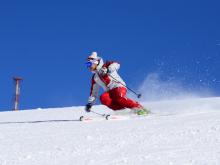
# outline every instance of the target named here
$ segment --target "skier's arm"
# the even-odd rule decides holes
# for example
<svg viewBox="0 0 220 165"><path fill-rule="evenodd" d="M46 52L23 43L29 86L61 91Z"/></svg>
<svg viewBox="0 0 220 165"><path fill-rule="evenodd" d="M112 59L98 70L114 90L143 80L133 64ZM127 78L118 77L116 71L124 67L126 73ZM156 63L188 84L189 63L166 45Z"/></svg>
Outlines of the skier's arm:
<svg viewBox="0 0 220 165"><path fill-rule="evenodd" d="M120 64L116 62L110 62L112 63L108 66L107 70L108 68L108 73L113 73L111 72L118 71L120 68Z"/></svg>
<svg viewBox="0 0 220 165"><path fill-rule="evenodd" d="M106 65L103 66L99 71L99 75L105 75L109 73L112 73L119 70L120 66L120 64L116 62L107 62Z"/></svg>
<svg viewBox="0 0 220 165"><path fill-rule="evenodd" d="M93 75L91 88L90 95L88 101L88 102L85 107L85 111L88 112L90 112L92 107L95 102L98 95L99 88L98 84L94 81L94 75Z"/></svg>
<svg viewBox="0 0 220 165"><path fill-rule="evenodd" d="M88 98L88 103L92 104L92 106L95 102L98 95L99 89L99 85L94 81L94 77L93 75L92 81L90 93L89 100Z"/></svg>

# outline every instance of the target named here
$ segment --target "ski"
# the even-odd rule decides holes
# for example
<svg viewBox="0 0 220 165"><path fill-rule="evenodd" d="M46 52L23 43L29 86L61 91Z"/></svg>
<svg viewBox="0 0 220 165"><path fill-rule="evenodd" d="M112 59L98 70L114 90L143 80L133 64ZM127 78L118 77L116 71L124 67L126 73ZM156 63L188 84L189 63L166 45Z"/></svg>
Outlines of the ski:
<svg viewBox="0 0 220 165"><path fill-rule="evenodd" d="M124 115L126 114L121 115L123 114L100 114L96 112L92 112L98 116L89 116L83 115L79 117L79 121L88 122L101 121L105 121L105 120L109 121L120 120L125 120L129 119L144 118L160 116L169 116L173 114L165 114L155 113L151 112L145 115L129 114Z"/></svg>
<svg viewBox="0 0 220 165"><path fill-rule="evenodd" d="M108 115L110 114L107 115L98 117L94 117L80 116L79 121L88 122L99 121L103 121L108 120L106 121L115 120L125 120L129 118L129 116L115 115Z"/></svg>

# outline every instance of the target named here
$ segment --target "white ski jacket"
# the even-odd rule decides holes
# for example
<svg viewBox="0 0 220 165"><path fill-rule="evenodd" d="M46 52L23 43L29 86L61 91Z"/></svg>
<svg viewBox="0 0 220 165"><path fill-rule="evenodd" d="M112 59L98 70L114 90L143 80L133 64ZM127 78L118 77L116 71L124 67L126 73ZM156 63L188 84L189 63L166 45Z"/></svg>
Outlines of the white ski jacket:
<svg viewBox="0 0 220 165"><path fill-rule="evenodd" d="M120 64L116 62L110 61L103 63L102 58L97 68L92 77L92 81L90 93L90 96L88 100L88 103L90 103L94 104L98 96L100 86L105 90L103 91L108 91L115 88L120 87L125 87L126 85L125 83L119 75L117 71L119 70L120 66ZM100 75L99 72L101 68L105 68L103 67L107 68L108 72L108 73L104 75Z"/></svg>

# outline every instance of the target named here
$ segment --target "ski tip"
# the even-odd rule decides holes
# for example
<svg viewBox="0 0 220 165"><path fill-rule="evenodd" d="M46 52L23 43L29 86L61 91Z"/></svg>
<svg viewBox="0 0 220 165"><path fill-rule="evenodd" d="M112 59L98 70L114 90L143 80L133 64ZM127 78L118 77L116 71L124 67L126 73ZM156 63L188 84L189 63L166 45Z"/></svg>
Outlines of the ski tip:
<svg viewBox="0 0 220 165"><path fill-rule="evenodd" d="M80 116L79 121L83 121L84 117L85 116Z"/></svg>
<svg viewBox="0 0 220 165"><path fill-rule="evenodd" d="M106 120L109 120L109 117L112 115L106 115L105 119L106 117Z"/></svg>

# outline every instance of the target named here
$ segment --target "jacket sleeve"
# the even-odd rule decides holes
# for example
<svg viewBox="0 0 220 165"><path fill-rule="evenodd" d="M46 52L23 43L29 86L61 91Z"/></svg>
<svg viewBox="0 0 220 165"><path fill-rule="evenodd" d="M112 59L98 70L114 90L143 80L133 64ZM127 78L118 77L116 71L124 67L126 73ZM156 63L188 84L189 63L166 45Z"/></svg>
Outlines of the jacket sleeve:
<svg viewBox="0 0 220 165"><path fill-rule="evenodd" d="M120 68L120 64L116 62L111 62L111 63L108 67L108 72L111 73L115 71L118 71Z"/></svg>
<svg viewBox="0 0 220 165"><path fill-rule="evenodd" d="M95 82L94 77L96 75L93 75L91 84L90 95L88 101L88 103L94 104L98 95L99 91L99 85Z"/></svg>

